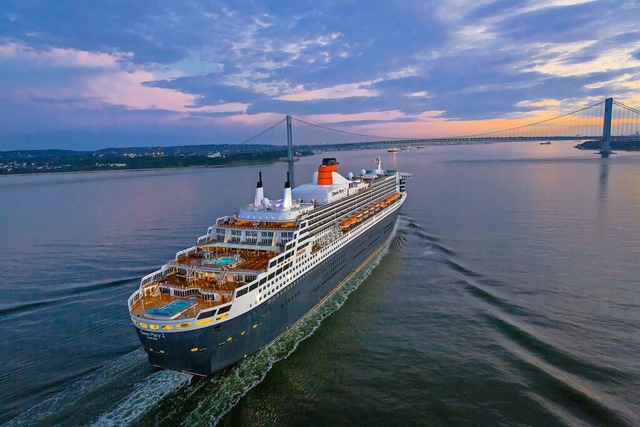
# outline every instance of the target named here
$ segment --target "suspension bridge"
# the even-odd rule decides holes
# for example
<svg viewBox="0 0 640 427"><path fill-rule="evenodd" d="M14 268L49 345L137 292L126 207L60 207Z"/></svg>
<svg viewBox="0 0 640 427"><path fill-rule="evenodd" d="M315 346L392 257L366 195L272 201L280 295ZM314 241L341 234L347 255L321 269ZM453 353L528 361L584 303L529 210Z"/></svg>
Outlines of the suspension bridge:
<svg viewBox="0 0 640 427"><path fill-rule="evenodd" d="M595 141L600 145L599 153L603 158L610 157L612 143L623 143L627 141L640 141L640 111L616 101L611 97L595 104L551 118L524 125L501 130L477 134L432 138L402 138L361 134L332 128L308 122L288 116L256 135L246 140L242 144L248 143L274 146L274 149L282 149L282 145L286 141L290 174L293 178L294 145L299 148L306 146L311 148L320 147L349 145L353 147L375 144L383 146L482 143L516 141L549 141L554 140Z"/></svg>

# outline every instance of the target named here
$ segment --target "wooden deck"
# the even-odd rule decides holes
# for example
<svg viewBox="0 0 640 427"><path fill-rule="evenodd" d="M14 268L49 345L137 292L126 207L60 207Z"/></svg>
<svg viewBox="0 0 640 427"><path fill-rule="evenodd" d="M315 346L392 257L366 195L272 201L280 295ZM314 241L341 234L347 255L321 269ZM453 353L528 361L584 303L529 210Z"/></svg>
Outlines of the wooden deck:
<svg viewBox="0 0 640 427"><path fill-rule="evenodd" d="M220 221L215 226L236 228L257 229L282 230L292 230L296 229L295 225L295 221L277 222L279 221L254 221L235 218L227 218Z"/></svg>
<svg viewBox="0 0 640 427"><path fill-rule="evenodd" d="M243 272L252 271L257 272L266 270L270 259L278 254L274 251L266 251L242 249L232 249L213 246L207 246L201 248L194 254L178 259L175 263L192 266L196 268L203 266L202 262L205 254L215 258L220 257L229 257L238 256L241 260L232 267L219 267L221 271L226 269L229 273L236 272ZM204 267L212 267L205 264Z"/></svg>
<svg viewBox="0 0 640 427"><path fill-rule="evenodd" d="M233 250L213 246L199 248L197 252L173 262L173 263L193 267L197 271L199 267L212 267L202 263L205 253L213 258L238 256L240 260L231 267L215 266L216 272L206 272L188 279L183 270L169 274L164 281L156 283L161 288L170 288L175 291L194 292L198 291L210 294L218 294L218 301L197 295L183 296L173 296L166 292L160 292L158 296L142 296L132 307L132 314L137 317L151 319L146 314L147 309L160 308L173 301L181 299L190 299L196 301L195 305L182 314L180 318L193 318L202 310L224 304L232 300L234 291L247 283L235 280L237 274L251 273L257 275L261 272L266 270L270 259L278 254L277 252L239 249Z"/></svg>
<svg viewBox="0 0 640 427"><path fill-rule="evenodd" d="M157 296L151 297L149 296L142 298L133 305L131 313L135 316L152 320L151 318L147 316L145 310L162 307L171 302L181 298L174 297L165 293L161 293ZM224 304L229 301L221 301L205 300L198 298L196 304L181 315L179 318L192 318L196 316L199 311ZM161 320L171 320L167 318Z"/></svg>

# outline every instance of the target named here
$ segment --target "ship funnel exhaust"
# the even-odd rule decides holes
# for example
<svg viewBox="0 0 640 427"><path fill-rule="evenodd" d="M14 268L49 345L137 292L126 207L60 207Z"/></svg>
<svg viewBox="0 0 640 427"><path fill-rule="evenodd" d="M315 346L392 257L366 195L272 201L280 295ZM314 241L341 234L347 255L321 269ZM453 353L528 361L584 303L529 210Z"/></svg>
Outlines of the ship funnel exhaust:
<svg viewBox="0 0 640 427"><path fill-rule="evenodd" d="M318 185L329 186L334 184L333 179L333 172L338 172L338 163L335 158L324 158L321 165L318 168L317 177L315 183Z"/></svg>
<svg viewBox="0 0 640 427"><path fill-rule="evenodd" d="M376 172L377 174L381 174L383 173L382 166L382 162L380 156L378 156L376 160L373 162L375 162L377 166L376 167Z"/></svg>
<svg viewBox="0 0 640 427"><path fill-rule="evenodd" d="M292 196L289 172L287 172L287 179L285 183L284 193L283 194L283 208L286 209L290 209L292 206Z"/></svg>
<svg viewBox="0 0 640 427"><path fill-rule="evenodd" d="M264 194L262 178L261 172L259 172L259 180L257 183L257 185L254 200L254 206L257 207L261 206L262 200L264 198Z"/></svg>

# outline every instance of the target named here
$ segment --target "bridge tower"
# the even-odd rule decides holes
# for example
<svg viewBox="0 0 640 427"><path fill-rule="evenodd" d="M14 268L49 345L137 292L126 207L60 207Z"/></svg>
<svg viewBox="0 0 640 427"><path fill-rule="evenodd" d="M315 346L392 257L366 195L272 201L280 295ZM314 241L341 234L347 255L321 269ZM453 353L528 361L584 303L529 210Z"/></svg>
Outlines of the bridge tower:
<svg viewBox="0 0 640 427"><path fill-rule="evenodd" d="M607 98L605 101L605 107L603 127L603 136L602 140L600 153L602 158L608 158L611 153L611 147L610 143L611 139L611 128L612 118L613 102L613 98Z"/></svg>
<svg viewBox="0 0 640 427"><path fill-rule="evenodd" d="M294 151L293 147L292 124L292 119L290 115L287 115L286 118L287 144L287 150L288 168L290 179L290 183L292 188L296 187L294 186Z"/></svg>

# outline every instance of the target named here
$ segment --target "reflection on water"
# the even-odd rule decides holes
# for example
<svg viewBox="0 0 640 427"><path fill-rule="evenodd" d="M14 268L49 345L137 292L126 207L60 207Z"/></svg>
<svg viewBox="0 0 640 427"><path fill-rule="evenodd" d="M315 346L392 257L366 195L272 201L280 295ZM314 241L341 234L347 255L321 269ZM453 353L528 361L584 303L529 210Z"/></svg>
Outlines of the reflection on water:
<svg viewBox="0 0 640 427"><path fill-rule="evenodd" d="M598 225L599 232L603 232L603 223L606 219L607 211L608 191L609 171L609 159L607 158L601 159L599 172L598 203L597 211Z"/></svg>
<svg viewBox="0 0 640 427"><path fill-rule="evenodd" d="M207 425L235 405L220 423L224 425L307 424L438 425L516 425L640 425L640 369L636 361L640 350L640 293L636 282L640 276L638 155L622 154L603 161L564 142L548 146L522 143L485 146L435 146L394 155L383 150L326 153L296 161L297 184L307 182L323 157L337 157L343 174L371 168L371 161L379 154L387 167L413 173L395 241L380 265L298 349L273 366L265 378L248 393L246 384L258 382L264 372L239 375L228 400L216 400L203 386L211 381L188 381L179 375L153 373L127 316L126 301L143 276L189 245L217 219L252 201L258 171L262 171L266 197L281 198L287 163L234 168L0 178L0 235L2 239L0 262L0 354L7 355L0 366L0 423L31 409L15 423L87 424L94 420L106 424L174 425L191 418Z"/></svg>
<svg viewBox="0 0 640 427"><path fill-rule="evenodd" d="M600 166L599 177L599 197L602 203L606 204L607 194L608 181L609 169L608 159L602 159Z"/></svg>

